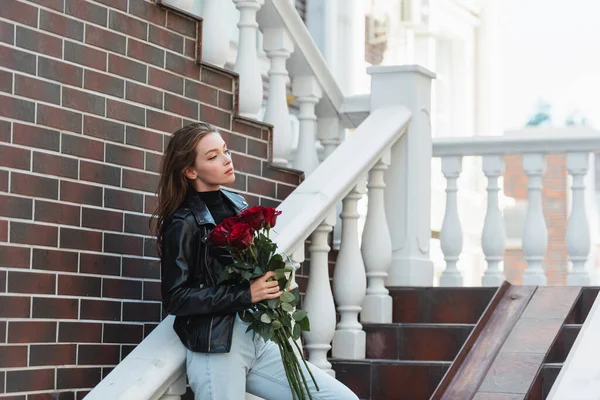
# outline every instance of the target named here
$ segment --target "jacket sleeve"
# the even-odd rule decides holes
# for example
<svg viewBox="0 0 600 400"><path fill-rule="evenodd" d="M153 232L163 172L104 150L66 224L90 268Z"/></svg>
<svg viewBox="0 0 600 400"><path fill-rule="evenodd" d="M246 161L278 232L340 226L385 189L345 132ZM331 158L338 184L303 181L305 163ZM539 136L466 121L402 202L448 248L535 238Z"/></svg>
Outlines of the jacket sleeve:
<svg viewBox="0 0 600 400"><path fill-rule="evenodd" d="M166 225L163 235L161 283L163 306L167 313L178 316L228 314L251 307L251 295L249 287L226 285L199 287L190 286L190 263L194 263L194 257L199 253L195 245L206 246L199 240L195 242L193 230L189 222L182 218L174 218ZM201 259L197 268L205 268Z"/></svg>

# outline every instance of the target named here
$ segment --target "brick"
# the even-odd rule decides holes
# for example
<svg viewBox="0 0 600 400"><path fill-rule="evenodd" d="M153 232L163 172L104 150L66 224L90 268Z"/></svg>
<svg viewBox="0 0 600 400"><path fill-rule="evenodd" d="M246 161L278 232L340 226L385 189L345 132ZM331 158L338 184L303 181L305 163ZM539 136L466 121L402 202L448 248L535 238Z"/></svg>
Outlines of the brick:
<svg viewBox="0 0 600 400"><path fill-rule="evenodd" d="M95 297L100 297L101 294L102 282L101 278L84 276L70 275L59 275L58 280L58 295L74 296L81 297L86 297L90 296Z"/></svg>
<svg viewBox="0 0 600 400"><path fill-rule="evenodd" d="M116 164L142 169L144 168L144 152L139 150L127 147L106 143L106 162Z"/></svg>
<svg viewBox="0 0 600 400"><path fill-rule="evenodd" d="M228 92L232 92L233 88L233 80L232 76L229 76L211 69L204 67L201 70L201 82L206 84L220 88Z"/></svg>
<svg viewBox="0 0 600 400"><path fill-rule="evenodd" d="M145 323L144 326L144 337L146 338L158 325L159 324L151 323Z"/></svg>
<svg viewBox="0 0 600 400"><path fill-rule="evenodd" d="M125 34L131 36L136 37L140 39L146 40L148 36L148 25L147 23L131 17L122 13L111 10L109 17L109 28Z"/></svg>
<svg viewBox="0 0 600 400"><path fill-rule="evenodd" d="M120 186L121 180L121 170L120 168L102 164L88 162L82 160L80 163L80 178L81 180L116 186Z"/></svg>
<svg viewBox="0 0 600 400"><path fill-rule="evenodd" d="M247 176L243 174L238 173L234 182L233 183L228 185L223 185L228 188L236 190L243 192L245 192L249 191L248 189L247 180ZM257 205L259 204L254 204Z"/></svg>
<svg viewBox="0 0 600 400"><path fill-rule="evenodd" d="M268 146L267 142L260 141L256 140L248 139L247 144L247 152L248 154L266 159L268 156Z"/></svg>
<svg viewBox="0 0 600 400"><path fill-rule="evenodd" d="M147 63L155 65L162 68L164 65L165 51L157 47L152 46L134 39L129 39L128 44L127 54L129 57L134 58Z"/></svg>
<svg viewBox="0 0 600 400"><path fill-rule="evenodd" d="M7 145L0 144L0 166L26 170L30 170L31 151L24 149Z"/></svg>
<svg viewBox="0 0 600 400"><path fill-rule="evenodd" d="M83 299L81 301L81 319L118 321L121 320L121 302L119 301L93 300Z"/></svg>
<svg viewBox="0 0 600 400"><path fill-rule="evenodd" d="M180 94L183 94L184 79L183 78L164 71L153 68L149 68L148 83L153 86L158 87L162 89Z"/></svg>
<svg viewBox="0 0 600 400"><path fill-rule="evenodd" d="M0 120L0 141L7 142L11 142L11 130L12 130L11 126L13 125L10 121Z"/></svg>
<svg viewBox="0 0 600 400"><path fill-rule="evenodd" d="M0 368L14 368L27 367L28 361L28 346L0 346Z"/></svg>
<svg viewBox="0 0 600 400"><path fill-rule="evenodd" d="M120 359L120 346L116 345L83 344L78 346L78 356L77 365L115 365L119 363Z"/></svg>
<svg viewBox="0 0 600 400"><path fill-rule="evenodd" d="M10 44L14 44L14 35L15 25L4 21L0 21L0 42L4 42Z"/></svg>
<svg viewBox="0 0 600 400"><path fill-rule="evenodd" d="M166 68L176 73L190 77L194 79L199 79L199 68L193 60L170 53L167 53L166 62Z"/></svg>
<svg viewBox="0 0 600 400"><path fill-rule="evenodd" d="M46 174L47 175L53 175L78 179L78 161L74 158L69 158L51 154L34 152L33 159L33 171Z"/></svg>
<svg viewBox="0 0 600 400"><path fill-rule="evenodd" d="M94 186L76 182L62 181L60 183L60 200L76 203L102 206L103 189L100 187Z"/></svg>
<svg viewBox="0 0 600 400"><path fill-rule="evenodd" d="M265 178L293 185L299 185L300 181L300 176L296 173L284 171L275 167L269 165L265 162L263 162L262 177Z"/></svg>
<svg viewBox="0 0 600 400"><path fill-rule="evenodd" d="M138 190L150 192L155 193L157 188L159 176L158 175L124 169L123 172L123 187Z"/></svg>
<svg viewBox="0 0 600 400"><path fill-rule="evenodd" d="M161 282L157 282L143 281L143 300L150 301L161 301L162 299L161 286Z"/></svg>
<svg viewBox="0 0 600 400"><path fill-rule="evenodd" d="M123 321L148 322L156 322L160 321L161 307L159 303L126 302L123 302Z"/></svg>
<svg viewBox="0 0 600 400"><path fill-rule="evenodd" d="M148 171L160 173L160 168L162 157L162 156L157 154L151 153L146 153L146 165L145 169Z"/></svg>
<svg viewBox="0 0 600 400"><path fill-rule="evenodd" d="M65 0L65 13L98 25L107 26L107 8L85 1L75 0ZM87 29L91 28L89 25Z"/></svg>
<svg viewBox="0 0 600 400"><path fill-rule="evenodd" d="M231 113L227 112L202 104L200 104L200 119L213 125L229 130L231 129Z"/></svg>
<svg viewBox="0 0 600 400"><path fill-rule="evenodd" d="M0 242L7 242L8 240L8 221L6 220L0 220ZM4 281L5 283L6 272L4 271L5 272L0 272L0 292L5 291L4 286L5 288Z"/></svg>
<svg viewBox="0 0 600 400"><path fill-rule="evenodd" d="M22 2L14 0L3 0L2 5L2 17L27 25L34 27L37 27L38 14L38 10L37 8Z"/></svg>
<svg viewBox="0 0 600 400"><path fill-rule="evenodd" d="M6 393L15 392L51 390L54 389L54 384L55 378L54 369L28 369L24 370L14 370L6 372Z"/></svg>
<svg viewBox="0 0 600 400"><path fill-rule="evenodd" d="M86 115L84 121L84 134L111 141L123 143L125 134L125 128L123 124L107 120Z"/></svg>
<svg viewBox="0 0 600 400"><path fill-rule="evenodd" d="M58 368L57 371L56 389L94 388L101 380L101 368L95 368L75 367L73 368Z"/></svg>
<svg viewBox="0 0 600 400"><path fill-rule="evenodd" d="M48 59L43 57L39 57L38 68L38 76L64 83L70 85L81 87L83 82L83 69L79 67L59 61Z"/></svg>
<svg viewBox="0 0 600 400"><path fill-rule="evenodd" d="M37 343L56 342L57 322L53 321L10 321L8 325L8 343Z"/></svg>
<svg viewBox="0 0 600 400"><path fill-rule="evenodd" d="M125 277L137 278L150 279L160 279L160 266L157 260L153 260L140 258L135 258L123 257L123 271L122 275Z"/></svg>
<svg viewBox="0 0 600 400"><path fill-rule="evenodd" d="M77 133L81 133L82 121L82 115L79 113L68 111L63 109L42 104L37 104L37 124L43 125L54 128L73 132Z"/></svg>
<svg viewBox="0 0 600 400"><path fill-rule="evenodd" d="M167 93L165 93L165 110L174 113L182 115L194 119L198 119L198 110L199 108L198 103L184 98Z"/></svg>
<svg viewBox="0 0 600 400"><path fill-rule="evenodd" d="M143 325L135 324L115 324L105 323L103 333L103 343L135 344L139 344L143 339Z"/></svg>
<svg viewBox="0 0 600 400"><path fill-rule="evenodd" d="M218 106L227 110L233 110L234 103L233 102L233 96L232 94L219 91L219 95Z"/></svg>
<svg viewBox="0 0 600 400"><path fill-rule="evenodd" d="M117 279L113 279L103 278L102 297L121 299L135 299L142 300L142 281L137 280Z"/></svg>
<svg viewBox="0 0 600 400"><path fill-rule="evenodd" d="M17 268L30 269L30 256L31 250L27 247L17 247L2 245L0 245L0 265L6 268Z"/></svg>
<svg viewBox="0 0 600 400"><path fill-rule="evenodd" d="M126 84L126 99L147 105L153 107L161 109L163 108L163 92L152 88L147 86L139 85L135 83L127 81Z"/></svg>
<svg viewBox="0 0 600 400"><path fill-rule="evenodd" d="M50 226L12 221L10 225L10 238L12 243L18 243L45 246L57 246L58 234L58 228L54 226Z"/></svg>
<svg viewBox="0 0 600 400"><path fill-rule="evenodd" d="M7 96L1 95L0 93L0 117L4 117L21 120L29 122L35 122L35 103L28 101Z"/></svg>
<svg viewBox="0 0 600 400"><path fill-rule="evenodd" d="M144 238L144 257L147 257L158 258L157 247L157 243L156 239L148 237Z"/></svg>
<svg viewBox="0 0 600 400"><path fill-rule="evenodd" d="M185 56L196 60L196 40L193 40L189 38L187 38L186 37L184 46L185 48L184 52Z"/></svg>
<svg viewBox="0 0 600 400"><path fill-rule="evenodd" d="M284 200L297 188L293 186L290 186L278 183L277 186L277 198L280 200Z"/></svg>
<svg viewBox="0 0 600 400"><path fill-rule="evenodd" d="M105 105L106 99L102 97L83 91L67 87L62 87L62 105L65 107L70 108L89 113L98 114L96 115L105 116Z"/></svg>
<svg viewBox="0 0 600 400"><path fill-rule="evenodd" d="M107 53L88 46L66 41L64 51L64 59L69 61L103 71L106 71L107 61Z"/></svg>
<svg viewBox="0 0 600 400"><path fill-rule="evenodd" d="M138 125L145 126L146 118L146 112L145 108L139 107L128 103L116 101L108 98L107 105L107 117L109 118L127 122Z"/></svg>
<svg viewBox="0 0 600 400"><path fill-rule="evenodd" d="M33 249L33 256L32 267L33 269L57 271L72 272L77 272L78 266L78 254L79 253L45 249Z"/></svg>
<svg viewBox="0 0 600 400"><path fill-rule="evenodd" d="M60 133L57 131L32 125L26 125L18 123L13 123L13 143L16 144L32 147L55 151L59 151Z"/></svg>
<svg viewBox="0 0 600 400"><path fill-rule="evenodd" d="M233 164L235 170L244 173L256 175L261 176L262 164L261 160L245 156L246 155L234 153L236 154L232 154Z"/></svg>
<svg viewBox="0 0 600 400"><path fill-rule="evenodd" d="M124 80L119 78L89 70L85 71L84 87L87 89L107 94L113 96L123 98L124 96Z"/></svg>
<svg viewBox="0 0 600 400"><path fill-rule="evenodd" d="M38 199L35 203L35 220L38 221L59 224L79 226L80 224L80 207L66 204L43 201Z"/></svg>
<svg viewBox="0 0 600 400"><path fill-rule="evenodd" d="M7 321L0 321L0 343L6 343L6 337L7 325ZM0 382L0 387L3 387L1 383Z"/></svg>
<svg viewBox="0 0 600 400"><path fill-rule="evenodd" d="M12 93L13 89L13 74L9 72L0 70L0 91L10 93Z"/></svg>
<svg viewBox="0 0 600 400"><path fill-rule="evenodd" d="M108 188L106 188L104 194L104 208L113 208L130 211L143 212L143 195L136 193L128 192L120 190L116 190Z"/></svg>
<svg viewBox="0 0 600 400"><path fill-rule="evenodd" d="M56 275L54 274L37 273L18 271L9 271L8 276L8 291L12 293L48 294L56 294Z"/></svg>
<svg viewBox="0 0 600 400"><path fill-rule="evenodd" d="M138 234L150 236L151 234L149 229L149 225L150 217L143 215L125 214L125 221L124 225L125 229L125 232Z"/></svg>
<svg viewBox="0 0 600 400"><path fill-rule="evenodd" d="M185 96L198 101L205 103L216 105L218 96L218 90L209 86L191 80L185 79Z"/></svg>
<svg viewBox="0 0 600 400"><path fill-rule="evenodd" d="M179 117L154 111L147 109L147 127L158 130L171 133L182 127L182 119Z"/></svg>
<svg viewBox="0 0 600 400"><path fill-rule="evenodd" d="M82 253L80 261L80 272L84 273L102 275L120 275L121 267L121 261L120 257L111 256L99 254L92 254Z"/></svg>
<svg viewBox="0 0 600 400"><path fill-rule="evenodd" d="M0 295L0 318L30 318L30 298L21 296L21 297L10 296ZM10 341L10 329L9 331L9 343Z"/></svg>
<svg viewBox="0 0 600 400"><path fill-rule="evenodd" d="M143 255L143 239L139 237L127 235L122 235L105 232L104 235L104 252L111 253L132 255L141 256Z"/></svg>
<svg viewBox="0 0 600 400"><path fill-rule="evenodd" d="M83 41L84 25L82 22L42 9L40 11L40 29L62 36L81 41ZM65 52L66 50L66 46L67 42L65 42Z"/></svg>
<svg viewBox="0 0 600 400"><path fill-rule="evenodd" d="M64 0L29 0L29 1L49 8L62 12L64 12Z"/></svg>
<svg viewBox="0 0 600 400"><path fill-rule="evenodd" d="M85 208L82 209L82 226L84 227L103 230L109 230L121 232L123 231L123 213L99 209Z"/></svg>
<svg viewBox="0 0 600 400"><path fill-rule="evenodd" d="M49 298L34 297L33 302L32 317L35 318L58 319L77 319L79 310L78 299L64 298L59 298L47 297Z"/></svg>
<svg viewBox="0 0 600 400"><path fill-rule="evenodd" d="M56 104L60 104L60 86L49 82L16 74L15 79L15 94L25 97L28 97L33 99Z"/></svg>
<svg viewBox="0 0 600 400"><path fill-rule="evenodd" d="M62 58L62 40L56 37L52 36L33 30L19 26L16 26L16 40L15 42L17 46L25 49L58 58Z"/></svg>
<svg viewBox="0 0 600 400"><path fill-rule="evenodd" d="M115 74L142 82L146 82L147 72L147 66L136 61L130 60L130 59L113 54L109 54L108 71Z"/></svg>
<svg viewBox="0 0 600 400"><path fill-rule="evenodd" d="M149 41L160 46L171 50L179 53L183 52L184 38L165 29L160 28L154 25L150 25L149 30Z"/></svg>
<svg viewBox="0 0 600 400"><path fill-rule="evenodd" d="M102 323L80 322L60 321L58 328L58 342L73 342L77 343L84 342L99 343L102 338Z"/></svg>
<svg viewBox="0 0 600 400"><path fill-rule="evenodd" d="M36 56L32 54L24 52L20 50L0 45L0 66L13 70L35 75L36 73Z"/></svg>
<svg viewBox="0 0 600 400"><path fill-rule="evenodd" d="M275 182L268 181L260 178L249 176L248 179L248 188L250 192L269 197L274 198L276 197L276 187Z"/></svg>
<svg viewBox="0 0 600 400"><path fill-rule="evenodd" d="M193 38L197 37L196 36L196 21L190 18L184 17L179 15L172 12L168 12L167 19L167 27L175 31Z"/></svg>
<svg viewBox="0 0 600 400"><path fill-rule="evenodd" d="M70 365L76 363L77 346L74 344L53 344L49 345L32 345L30 348L30 366Z"/></svg>
<svg viewBox="0 0 600 400"><path fill-rule="evenodd" d="M165 26L166 22L166 11L152 3L142 0L130 0L129 5L130 3L129 11L130 13L153 23L161 26Z"/></svg>
<svg viewBox="0 0 600 400"><path fill-rule="evenodd" d="M227 146L230 150L235 151L241 153L247 153L247 143L248 139L244 136L222 130L220 130L220 134L223 139L227 144Z"/></svg>
<svg viewBox="0 0 600 400"><path fill-rule="evenodd" d="M100 232L85 230L62 227L60 229L60 247L73 249L97 251L102 251L102 233Z"/></svg>

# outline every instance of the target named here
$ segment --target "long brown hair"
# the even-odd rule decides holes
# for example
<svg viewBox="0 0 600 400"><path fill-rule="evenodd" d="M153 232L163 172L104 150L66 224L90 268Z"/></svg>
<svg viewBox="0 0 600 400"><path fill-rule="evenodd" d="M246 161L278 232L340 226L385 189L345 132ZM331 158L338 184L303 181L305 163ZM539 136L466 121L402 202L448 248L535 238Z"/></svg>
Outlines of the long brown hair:
<svg viewBox="0 0 600 400"><path fill-rule="evenodd" d="M185 199L192 184L191 180L185 177L184 173L185 169L193 166L196 158L196 146L203 137L210 133L220 133L217 129L209 124L201 122L191 124L179 129L172 135L162 158L160 169L160 176L157 190L158 204L151 218L151 229L157 238L157 250L160 258L162 247L163 235L162 230L165 219L179 208Z"/></svg>

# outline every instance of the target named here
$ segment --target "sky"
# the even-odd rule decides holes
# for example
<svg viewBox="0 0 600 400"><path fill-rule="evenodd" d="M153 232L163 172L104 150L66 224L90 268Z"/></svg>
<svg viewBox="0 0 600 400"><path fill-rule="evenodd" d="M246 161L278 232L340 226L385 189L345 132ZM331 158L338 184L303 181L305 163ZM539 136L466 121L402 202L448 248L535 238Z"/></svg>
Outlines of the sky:
<svg viewBox="0 0 600 400"><path fill-rule="evenodd" d="M502 74L503 72L504 129L513 129L522 127L534 112L538 101L542 99L551 104L554 124L562 126L567 115L577 110L586 117L596 129L600 129L600 25L598 21L600 14L600 0L501 0L502 7L500 21Z"/></svg>

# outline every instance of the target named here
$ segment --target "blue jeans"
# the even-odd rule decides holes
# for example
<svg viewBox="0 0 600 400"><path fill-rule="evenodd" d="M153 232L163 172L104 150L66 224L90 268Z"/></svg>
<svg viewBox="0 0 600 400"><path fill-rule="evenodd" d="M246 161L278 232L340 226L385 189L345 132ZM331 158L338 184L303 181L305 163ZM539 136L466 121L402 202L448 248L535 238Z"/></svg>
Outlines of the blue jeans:
<svg viewBox="0 0 600 400"><path fill-rule="evenodd" d="M189 383L195 395L195 400L244 400L246 392L250 393L268 400L283 400L292 399L292 394L285 373L277 345L271 341L265 342L260 336L252 331L246 332L248 324L236 317L232 340L232 347L229 353L210 354L206 353L197 353L187 350L186 366ZM317 392L304 365L303 368L312 396L314 400L358 400L357 396L344 385L314 365L309 364L310 369L314 376L320 390Z"/></svg>

